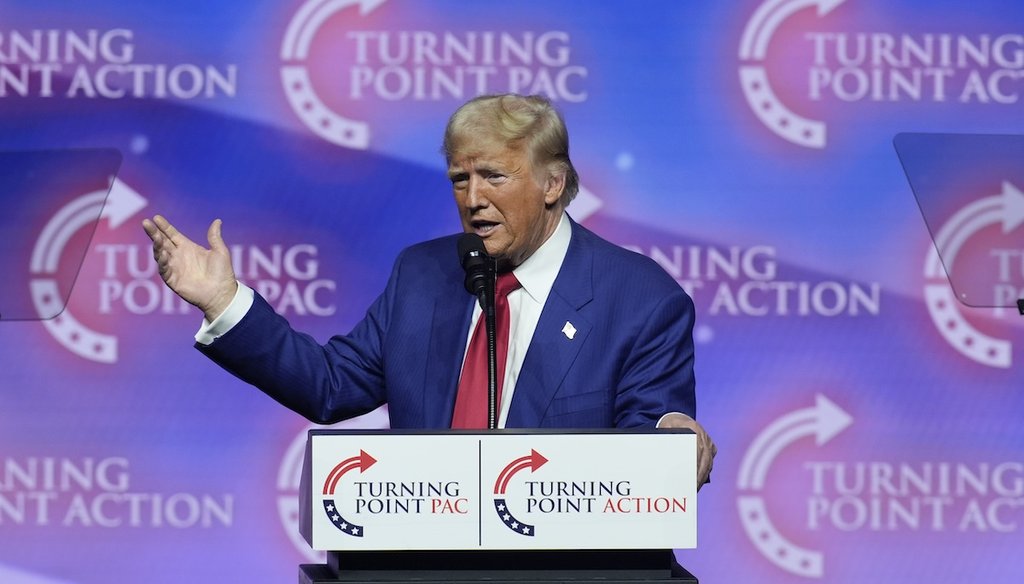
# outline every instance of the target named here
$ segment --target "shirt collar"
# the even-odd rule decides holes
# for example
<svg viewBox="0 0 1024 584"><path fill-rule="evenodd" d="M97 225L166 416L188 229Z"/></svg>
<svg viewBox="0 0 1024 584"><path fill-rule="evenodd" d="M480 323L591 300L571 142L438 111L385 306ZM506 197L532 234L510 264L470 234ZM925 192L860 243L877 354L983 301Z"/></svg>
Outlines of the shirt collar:
<svg viewBox="0 0 1024 584"><path fill-rule="evenodd" d="M567 253L572 233L571 225L567 215L564 211L555 230L549 238L525 261L512 271L525 292L536 302L545 303Z"/></svg>

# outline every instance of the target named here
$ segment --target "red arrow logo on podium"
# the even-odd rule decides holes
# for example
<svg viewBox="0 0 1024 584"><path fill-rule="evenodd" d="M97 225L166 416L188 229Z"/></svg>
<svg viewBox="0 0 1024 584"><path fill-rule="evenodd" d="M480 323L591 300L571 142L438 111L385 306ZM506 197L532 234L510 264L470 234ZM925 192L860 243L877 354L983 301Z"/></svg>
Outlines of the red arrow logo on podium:
<svg viewBox="0 0 1024 584"><path fill-rule="evenodd" d="M494 494L504 494L508 484L513 475L529 467L532 473L549 461L546 458L535 450L531 449L531 454L515 459L504 468L497 478L494 489Z"/></svg>
<svg viewBox="0 0 1024 584"><path fill-rule="evenodd" d="M350 471L358 468L361 473L365 471L378 461L363 450L360 450L360 454L344 460L334 467L328 476L325 482L323 492L324 495L333 494L340 479L343 475Z"/></svg>

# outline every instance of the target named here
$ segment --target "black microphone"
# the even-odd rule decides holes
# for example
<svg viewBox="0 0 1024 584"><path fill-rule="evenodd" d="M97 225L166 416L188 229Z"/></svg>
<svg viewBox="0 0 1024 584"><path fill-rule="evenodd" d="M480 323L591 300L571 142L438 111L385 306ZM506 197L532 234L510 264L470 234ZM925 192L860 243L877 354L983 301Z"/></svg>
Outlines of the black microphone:
<svg viewBox="0 0 1024 584"><path fill-rule="evenodd" d="M461 264L466 273L464 284L468 292L477 296L482 309L487 341L488 393L487 411L488 429L496 429L498 417L497 390L497 358L495 300L496 263L492 257L488 255L482 238L473 232L461 235L457 246Z"/></svg>
<svg viewBox="0 0 1024 584"><path fill-rule="evenodd" d="M481 237L473 233L465 233L458 240L458 252L461 264L466 273L465 280L465 287L467 291L479 298L482 306L484 305L484 295L492 263Z"/></svg>

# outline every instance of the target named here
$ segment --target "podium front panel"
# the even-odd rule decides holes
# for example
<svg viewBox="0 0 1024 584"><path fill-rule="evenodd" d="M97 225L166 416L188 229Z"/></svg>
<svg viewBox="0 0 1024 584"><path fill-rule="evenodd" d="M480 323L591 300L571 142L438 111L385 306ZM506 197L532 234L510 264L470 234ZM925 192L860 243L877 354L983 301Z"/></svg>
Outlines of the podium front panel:
<svg viewBox="0 0 1024 584"><path fill-rule="evenodd" d="M307 541L317 550L364 550L675 549L696 547L696 438L691 432L661 430L653 432L567 432L555 434L527 431L421 433L312 431L308 443L308 526Z"/></svg>

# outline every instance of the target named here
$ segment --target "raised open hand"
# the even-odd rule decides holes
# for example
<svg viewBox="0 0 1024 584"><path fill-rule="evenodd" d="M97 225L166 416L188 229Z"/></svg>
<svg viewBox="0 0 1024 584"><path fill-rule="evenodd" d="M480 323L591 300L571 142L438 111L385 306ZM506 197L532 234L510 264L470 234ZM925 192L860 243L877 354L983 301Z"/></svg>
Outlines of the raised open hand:
<svg viewBox="0 0 1024 584"><path fill-rule="evenodd" d="M213 220L207 234L209 249L197 244L181 233L160 214L152 218L143 220L143 228L153 242L153 252L162 278L169 288L186 301L202 310L207 320L212 321L230 305L237 288L236 278L231 263L230 253L221 236L221 219Z"/></svg>

